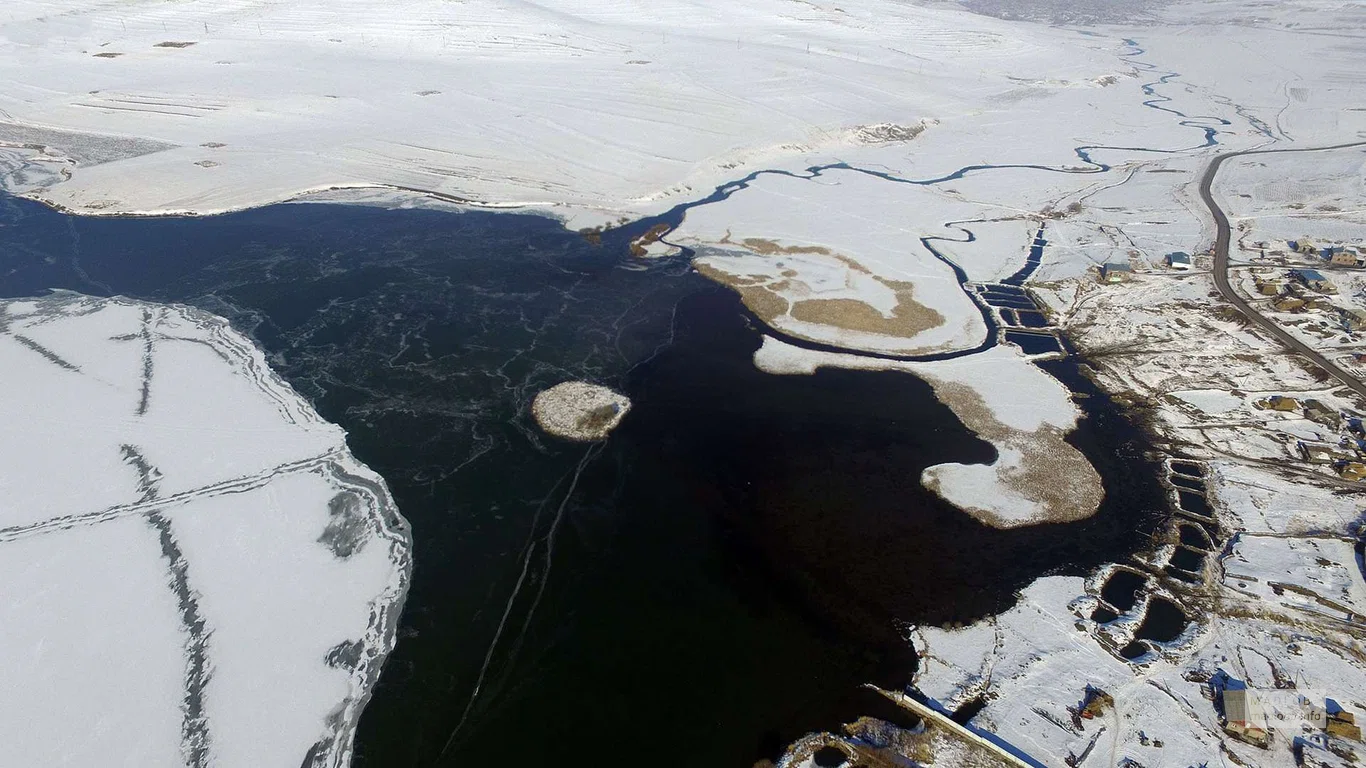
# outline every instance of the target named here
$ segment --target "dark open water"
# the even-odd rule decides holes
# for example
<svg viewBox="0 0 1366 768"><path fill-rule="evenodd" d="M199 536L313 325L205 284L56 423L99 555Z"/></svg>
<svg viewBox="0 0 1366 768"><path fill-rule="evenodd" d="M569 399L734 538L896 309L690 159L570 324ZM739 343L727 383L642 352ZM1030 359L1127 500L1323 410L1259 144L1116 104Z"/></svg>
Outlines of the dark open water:
<svg viewBox="0 0 1366 768"><path fill-rule="evenodd" d="M384 476L414 530L416 566L398 645L360 725L359 766L538 765L573 759L598 765L747 766L811 729L828 729L868 708L856 687L867 680L902 686L916 663L900 637L900 624L969 621L1008 608L1015 591L1043 573L1083 571L1143 547L1166 502L1140 433L1066 361L1048 364L1048 370L1087 394L1087 419L1073 438L1105 478L1108 496L1100 515L1079 523L996 532L924 492L917 481L924 466L947 461L989 461L993 454L914 376L887 372L822 371L805 378L762 375L749 360L761 339L734 295L707 283L678 258L641 265L626 255L624 233L595 246L546 219L522 215L389 210L332 205L284 205L202 219L80 219L0 196L0 295L21 297L53 288L189 303L225 315L267 349L274 366L329 419L345 427L355 455ZM608 442L596 448L559 443L538 433L526 410L536 391L565 379L586 379L626 390L635 408Z"/></svg>

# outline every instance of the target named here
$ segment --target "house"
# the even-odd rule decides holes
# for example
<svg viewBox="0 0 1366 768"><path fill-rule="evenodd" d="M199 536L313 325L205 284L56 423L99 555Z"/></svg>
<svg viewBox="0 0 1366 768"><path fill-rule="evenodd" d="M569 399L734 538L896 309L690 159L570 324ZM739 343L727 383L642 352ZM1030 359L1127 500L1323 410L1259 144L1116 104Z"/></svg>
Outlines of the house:
<svg viewBox="0 0 1366 768"><path fill-rule="evenodd" d="M1223 708L1221 722L1226 733L1244 742L1267 749L1270 744L1270 733L1268 729L1266 716L1256 691L1248 689L1245 682L1230 677L1221 670L1211 681L1211 685L1215 687L1218 703Z"/></svg>
<svg viewBox="0 0 1366 768"><path fill-rule="evenodd" d="M1330 698L1326 698L1321 708L1303 696L1299 698L1300 708L1305 709L1305 715L1314 726L1336 737L1361 741L1362 735L1361 727L1356 726L1356 715L1353 715Z"/></svg>
<svg viewBox="0 0 1366 768"><path fill-rule="evenodd" d="M1256 403L1258 406L1278 411L1298 411L1301 407L1299 401L1294 398L1278 395L1274 395Z"/></svg>
<svg viewBox="0 0 1366 768"><path fill-rule="evenodd" d="M1266 280L1258 278L1256 281L1256 289L1260 295L1275 296L1279 294L1281 289L1280 283L1272 280Z"/></svg>
<svg viewBox="0 0 1366 768"><path fill-rule="evenodd" d="M1106 263L1100 267L1100 277L1102 282L1107 283L1118 283L1127 280L1132 274L1132 267L1127 263Z"/></svg>
<svg viewBox="0 0 1366 768"><path fill-rule="evenodd" d="M1339 309L1340 320L1344 328L1349 331L1358 331L1366 329L1366 312L1358 309Z"/></svg>
<svg viewBox="0 0 1366 768"><path fill-rule="evenodd" d="M1333 265L1354 267L1361 266L1362 257L1353 251L1343 248L1335 248L1328 258Z"/></svg>
<svg viewBox="0 0 1366 768"><path fill-rule="evenodd" d="M1302 238L1296 241L1288 241L1287 244L1291 251L1304 255L1317 255L1318 249L1312 242L1305 238Z"/></svg>
<svg viewBox="0 0 1366 768"><path fill-rule="evenodd" d="M1342 460L1334 463L1334 469L1342 479L1352 481L1359 481L1366 477L1366 464L1359 461Z"/></svg>
<svg viewBox="0 0 1366 768"><path fill-rule="evenodd" d="M1311 269L1297 269L1291 271L1291 277L1310 289L1323 293L1337 293L1337 288L1319 272Z"/></svg>
<svg viewBox="0 0 1366 768"><path fill-rule="evenodd" d="M1306 304L1305 300L1291 295L1284 295L1272 301L1272 305L1277 311L1286 312L1294 312L1303 309Z"/></svg>
<svg viewBox="0 0 1366 768"><path fill-rule="evenodd" d="M1176 270L1189 270L1192 266L1192 260L1190 255L1184 252L1171 252L1166 257L1166 263L1169 268Z"/></svg>
<svg viewBox="0 0 1366 768"><path fill-rule="evenodd" d="M1328 444L1303 441L1297 441L1297 448L1303 460L1310 463L1332 465L1340 461L1352 460L1352 457Z"/></svg>
<svg viewBox="0 0 1366 768"><path fill-rule="evenodd" d="M1114 701L1112 697L1102 689L1091 685L1087 685L1080 710L1080 716L1085 719L1092 719L1103 714L1108 709L1113 707Z"/></svg>
<svg viewBox="0 0 1366 768"><path fill-rule="evenodd" d="M1340 412L1315 399L1307 399L1303 401L1304 411L1304 416L1312 421L1338 429L1342 424L1342 416Z"/></svg>
<svg viewBox="0 0 1366 768"><path fill-rule="evenodd" d="M1325 703L1326 724L1325 730L1329 735L1361 741L1361 732L1355 721L1355 715L1344 710L1334 699L1326 698Z"/></svg>

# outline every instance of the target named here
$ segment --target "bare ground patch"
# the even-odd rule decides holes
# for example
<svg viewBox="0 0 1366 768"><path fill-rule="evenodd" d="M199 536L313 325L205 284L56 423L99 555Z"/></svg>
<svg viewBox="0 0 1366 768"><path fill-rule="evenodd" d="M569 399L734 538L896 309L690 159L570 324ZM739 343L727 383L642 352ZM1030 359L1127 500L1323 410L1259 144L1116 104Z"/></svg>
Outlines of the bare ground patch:
<svg viewBox="0 0 1366 768"><path fill-rule="evenodd" d="M870 277L893 291L897 302L890 315L857 298L794 298L795 289L810 288L799 280L800 271L788 268L779 273L783 279L775 279L765 275L749 275L735 274L701 260L694 265L705 277L737 290L746 306L768 325L778 329L784 316L795 321L861 333L907 339L944 324L945 319L941 313L914 300L914 283L887 279L874 275L857 261L819 245L784 245L764 238L747 238L737 244L756 254L767 256L792 255L817 255L841 262L850 272ZM782 327L783 331L810 341L826 341L787 327ZM735 244L726 234L721 243Z"/></svg>
<svg viewBox="0 0 1366 768"><path fill-rule="evenodd" d="M796 320L841 328L854 331L907 338L944 324L944 316L938 312L915 301L909 283L898 283L905 287L895 288L893 281L878 280L896 291L897 303L890 317L864 302L852 299L806 299L794 303L789 314Z"/></svg>

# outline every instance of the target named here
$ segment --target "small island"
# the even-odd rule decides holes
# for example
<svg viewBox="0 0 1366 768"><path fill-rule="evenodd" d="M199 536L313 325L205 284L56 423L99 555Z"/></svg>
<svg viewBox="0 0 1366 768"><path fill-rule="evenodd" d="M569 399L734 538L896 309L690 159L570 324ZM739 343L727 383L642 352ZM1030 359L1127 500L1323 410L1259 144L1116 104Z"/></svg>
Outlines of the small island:
<svg viewBox="0 0 1366 768"><path fill-rule="evenodd" d="M532 403L532 412L539 426L551 435L576 442L588 442L602 440L615 428L630 409L631 405L629 398L611 389L581 381L568 381L540 392Z"/></svg>

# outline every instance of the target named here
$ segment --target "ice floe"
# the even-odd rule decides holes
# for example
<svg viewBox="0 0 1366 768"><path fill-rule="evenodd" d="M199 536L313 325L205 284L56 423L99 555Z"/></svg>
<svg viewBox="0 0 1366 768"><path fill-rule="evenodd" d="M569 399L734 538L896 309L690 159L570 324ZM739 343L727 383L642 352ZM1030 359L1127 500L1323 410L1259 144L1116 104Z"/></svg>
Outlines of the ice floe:
<svg viewBox="0 0 1366 768"><path fill-rule="evenodd" d="M32 300L0 302L0 418L6 425L0 444L0 573L8 595L0 610L0 760L13 765L345 765L350 758L354 728L392 643L410 572L409 532L381 479L349 455L342 430L325 421L269 368L261 352L220 318L186 307L60 293Z"/></svg>

